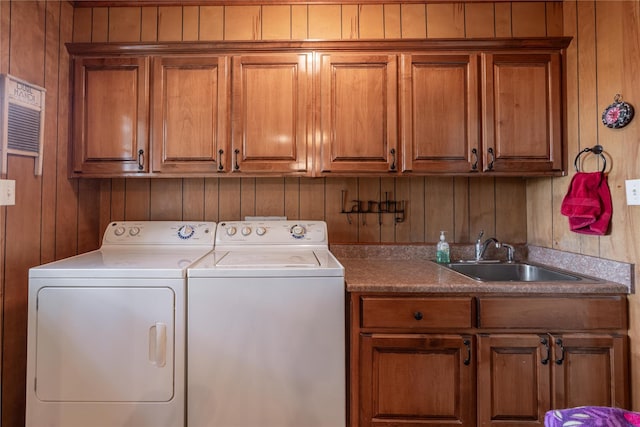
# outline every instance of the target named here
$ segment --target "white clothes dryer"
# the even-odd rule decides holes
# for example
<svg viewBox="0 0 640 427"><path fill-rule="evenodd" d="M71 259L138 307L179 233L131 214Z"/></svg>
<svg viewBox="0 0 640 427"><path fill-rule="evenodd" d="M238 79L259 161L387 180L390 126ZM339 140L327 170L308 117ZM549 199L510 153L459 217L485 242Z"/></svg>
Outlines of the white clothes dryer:
<svg viewBox="0 0 640 427"><path fill-rule="evenodd" d="M28 314L26 427L185 427L185 291L187 267L214 248L215 222L193 222L149 221L145 222L113 222L106 229L100 249L30 269Z"/></svg>

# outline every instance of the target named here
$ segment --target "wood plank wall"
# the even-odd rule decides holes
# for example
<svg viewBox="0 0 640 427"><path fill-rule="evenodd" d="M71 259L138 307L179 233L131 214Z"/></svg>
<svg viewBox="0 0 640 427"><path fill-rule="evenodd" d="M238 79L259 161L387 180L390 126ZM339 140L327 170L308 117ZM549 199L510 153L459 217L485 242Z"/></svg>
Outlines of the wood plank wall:
<svg viewBox="0 0 640 427"><path fill-rule="evenodd" d="M623 129L613 130L601 125L601 114L618 93L636 108L636 116L640 105L640 1L569 1L565 0L563 8L563 21L564 35L575 37L567 54L568 85L567 126L570 163L580 150L600 144L604 147L607 160L609 186L612 194L613 210L611 234L603 237L587 236L573 233L568 229L567 219L560 214L560 205L568 187L572 174L568 177L549 179L533 179L528 181L527 190L528 242L537 245L636 264L635 278L640 277L638 267L640 263L640 206L626 206L625 179L640 179L640 120L636 119ZM633 408L640 411L640 298L636 295L629 296L632 387ZM584 171L595 171L601 167L596 156L585 156Z"/></svg>
<svg viewBox="0 0 640 427"><path fill-rule="evenodd" d="M16 206L0 207L0 280L2 292L2 425L19 427L24 425L28 268L46 262L72 255L95 247L98 224L88 212L96 209L98 198L91 193L79 191L84 185L67 179L68 91L68 56L63 44L72 39L73 7L65 1L0 1L0 72L10 74L46 88L44 151L43 176L34 176L34 159L16 156L9 156L7 171L1 171L1 177L16 180ZM88 241L83 230L91 230Z"/></svg>

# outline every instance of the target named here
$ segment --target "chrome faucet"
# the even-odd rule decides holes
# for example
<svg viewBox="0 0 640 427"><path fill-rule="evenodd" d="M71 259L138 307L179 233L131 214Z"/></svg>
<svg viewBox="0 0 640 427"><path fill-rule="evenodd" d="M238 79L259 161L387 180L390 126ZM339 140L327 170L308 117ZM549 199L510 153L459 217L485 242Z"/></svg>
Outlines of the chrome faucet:
<svg viewBox="0 0 640 427"><path fill-rule="evenodd" d="M479 261L483 260L485 252L492 242L496 248L501 248L503 247L507 249L507 262L514 262L515 249L512 245L504 243L500 243L495 237L491 237L482 242L482 237L484 234L484 230L481 230L476 241L475 246L475 261Z"/></svg>
<svg viewBox="0 0 640 427"><path fill-rule="evenodd" d="M507 249L507 262L511 263L514 262L514 258L515 250L514 246L504 243L500 243L495 246L497 247L503 247Z"/></svg>
<svg viewBox="0 0 640 427"><path fill-rule="evenodd" d="M482 242L482 237L484 234L484 230L481 230L476 241L475 246L475 261L479 261L483 260L484 254L488 248L489 244L494 243L497 248L501 246L499 242L495 237L491 237Z"/></svg>

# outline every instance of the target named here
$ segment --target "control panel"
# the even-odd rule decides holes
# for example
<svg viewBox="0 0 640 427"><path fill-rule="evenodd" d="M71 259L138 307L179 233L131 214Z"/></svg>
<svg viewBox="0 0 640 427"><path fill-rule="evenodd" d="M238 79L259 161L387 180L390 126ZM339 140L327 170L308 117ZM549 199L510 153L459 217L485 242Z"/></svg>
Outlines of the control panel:
<svg viewBox="0 0 640 427"><path fill-rule="evenodd" d="M216 246L226 244L237 245L327 245L327 229L325 221L305 221L278 220L274 221L223 221L218 224L216 235Z"/></svg>
<svg viewBox="0 0 640 427"><path fill-rule="evenodd" d="M113 222L108 225L104 233L102 245L153 245L160 244L165 245L169 244L184 245L202 245L213 246L216 227L215 222L196 222L152 221L124 221L120 222Z"/></svg>

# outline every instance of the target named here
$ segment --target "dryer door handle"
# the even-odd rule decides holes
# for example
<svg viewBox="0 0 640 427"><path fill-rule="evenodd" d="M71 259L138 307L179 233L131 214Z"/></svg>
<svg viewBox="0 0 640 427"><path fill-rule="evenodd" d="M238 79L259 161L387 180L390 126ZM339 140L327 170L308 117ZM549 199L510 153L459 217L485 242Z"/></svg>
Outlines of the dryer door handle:
<svg viewBox="0 0 640 427"><path fill-rule="evenodd" d="M149 359L151 363L158 367L164 367L166 363L167 332L167 327L165 323L157 322L149 328Z"/></svg>

